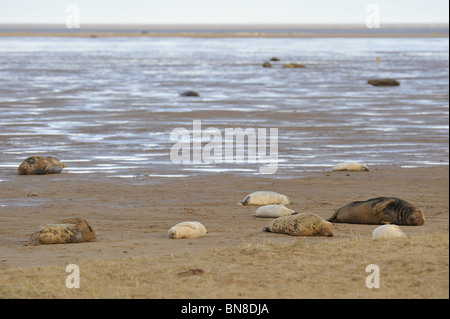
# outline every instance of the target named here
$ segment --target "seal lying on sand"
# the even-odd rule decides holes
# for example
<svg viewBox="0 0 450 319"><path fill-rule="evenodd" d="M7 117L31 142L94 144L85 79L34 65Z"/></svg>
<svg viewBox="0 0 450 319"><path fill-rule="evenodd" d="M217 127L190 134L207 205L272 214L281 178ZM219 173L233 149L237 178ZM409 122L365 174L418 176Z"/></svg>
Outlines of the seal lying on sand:
<svg viewBox="0 0 450 319"><path fill-rule="evenodd" d="M252 193L248 195L241 201L236 205L243 205L241 206L251 205L255 206L274 205L282 204L285 205L291 204L292 202L287 196L270 191L258 191Z"/></svg>
<svg viewBox="0 0 450 319"><path fill-rule="evenodd" d="M377 227L372 234L372 240L387 239L407 238L406 234L396 225L385 225Z"/></svg>
<svg viewBox="0 0 450 319"><path fill-rule="evenodd" d="M320 217L314 214L308 213L300 213L296 215L286 216L280 217L271 222L268 226L262 230L268 232L281 233L286 234L294 236L325 236L329 237L333 236L333 227L331 223L326 221Z"/></svg>
<svg viewBox="0 0 450 319"><path fill-rule="evenodd" d="M75 217L62 220L60 222L53 224L46 224L38 227L31 236L30 240L27 242L26 246L31 246L43 244L59 244L76 243L92 241L97 237L94 229L91 224L87 219Z"/></svg>
<svg viewBox="0 0 450 319"><path fill-rule="evenodd" d="M267 218L277 218L283 216L287 216L295 214L297 214L294 210L290 209L285 206L281 204L279 205L267 205L260 207L256 210L255 215L256 217Z"/></svg>
<svg viewBox="0 0 450 319"><path fill-rule="evenodd" d="M35 156L31 156L33 157L29 157L22 162L18 169L18 175L34 175L53 174L60 173L63 168L67 167L67 165L62 163L57 159L53 157Z"/></svg>
<svg viewBox="0 0 450 319"><path fill-rule="evenodd" d="M363 201L355 201L340 208L327 220L331 222L359 224L386 224L409 225L415 226L424 224L425 220L424 215L422 211L406 201L395 197L379 197Z"/></svg>
<svg viewBox="0 0 450 319"><path fill-rule="evenodd" d="M205 227L200 223L196 221L192 222L185 222L179 223L174 226L170 229L168 233L168 237L173 239L186 238L192 238L201 237L205 236L207 231Z"/></svg>
<svg viewBox="0 0 450 319"><path fill-rule="evenodd" d="M345 162L337 164L333 167L333 171L369 171L368 167L366 165L356 162Z"/></svg>

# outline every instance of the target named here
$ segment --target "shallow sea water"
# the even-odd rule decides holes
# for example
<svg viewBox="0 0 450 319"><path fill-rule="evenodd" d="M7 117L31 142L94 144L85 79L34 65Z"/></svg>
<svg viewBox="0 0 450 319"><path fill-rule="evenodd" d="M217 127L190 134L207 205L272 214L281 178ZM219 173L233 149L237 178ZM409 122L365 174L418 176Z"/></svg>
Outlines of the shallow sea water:
<svg viewBox="0 0 450 319"><path fill-rule="evenodd" d="M278 163L274 177L288 178L295 171L323 171L342 161L360 161L372 167L379 165L398 165L405 167L449 165L449 38L142 38L68 38L46 37L2 37L0 41L0 180L6 181L16 174L16 168L25 158L34 154L56 156L69 165L65 172L72 174L98 173L105 177L118 178L161 177L176 178L205 173L260 174L260 168L268 163L257 158L256 163L249 163L248 150L232 164L202 161L175 164L169 153L177 141L169 137L175 128L186 128L191 134L192 158L211 141L207 135L203 140L195 140L194 121L200 119L203 131L210 127L222 133L223 146L226 128L278 129ZM368 78L395 78L402 83L397 87L373 87L367 84ZM305 63L306 69L285 69L281 65L291 62ZM201 97L180 97L180 93L189 90L198 91ZM282 60L264 69L261 64L274 56Z"/></svg>

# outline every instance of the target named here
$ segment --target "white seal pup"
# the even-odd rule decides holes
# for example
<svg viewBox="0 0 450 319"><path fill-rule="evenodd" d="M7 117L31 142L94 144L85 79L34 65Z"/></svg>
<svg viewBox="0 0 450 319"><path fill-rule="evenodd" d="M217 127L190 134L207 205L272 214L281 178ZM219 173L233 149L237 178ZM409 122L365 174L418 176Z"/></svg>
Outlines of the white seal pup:
<svg viewBox="0 0 450 319"><path fill-rule="evenodd" d="M344 162L338 164L333 167L333 171L369 171L368 167L366 165L356 162Z"/></svg>
<svg viewBox="0 0 450 319"><path fill-rule="evenodd" d="M329 237L333 236L333 226L331 222L326 221L319 216L311 213L299 213L299 214L288 216L283 216L276 219L271 222L268 226L263 229L263 231L270 232L286 234L293 236L325 236Z"/></svg>
<svg viewBox="0 0 450 319"><path fill-rule="evenodd" d="M188 238L192 238L201 237L205 236L207 231L204 225L203 226L200 222L194 221L190 221L192 222L182 222L175 225L168 231L168 237L172 239Z"/></svg>
<svg viewBox="0 0 450 319"><path fill-rule="evenodd" d="M392 239L403 238L407 238L406 234L401 230L399 226L395 225L388 224L386 225L380 226L375 229L372 234L372 238L373 240L384 239Z"/></svg>
<svg viewBox="0 0 450 319"><path fill-rule="evenodd" d="M255 214L256 217L265 218L277 218L283 216L287 216L297 214L294 210L287 208L285 205L282 204L278 205L267 205L259 207L256 211Z"/></svg>
<svg viewBox="0 0 450 319"><path fill-rule="evenodd" d="M248 195L241 201L237 205L245 206L249 205L256 206L273 205L277 205L281 204L286 205L292 204L292 201L286 196L275 192L269 191L258 191L252 193Z"/></svg>

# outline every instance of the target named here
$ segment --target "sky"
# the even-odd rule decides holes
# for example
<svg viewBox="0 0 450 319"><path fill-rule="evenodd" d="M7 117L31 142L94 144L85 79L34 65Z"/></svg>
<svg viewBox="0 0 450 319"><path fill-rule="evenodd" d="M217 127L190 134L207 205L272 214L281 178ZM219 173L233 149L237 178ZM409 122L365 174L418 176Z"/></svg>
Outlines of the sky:
<svg viewBox="0 0 450 319"><path fill-rule="evenodd" d="M449 0L443 0L266 0L112 0L0 0L0 23L59 23L64 24L68 15L73 14L74 10L66 12L67 5L75 4L79 10L79 22L87 24L237 24L326 24L347 23L364 24L370 12L366 11L368 5L375 4L378 9L380 23L449 23Z"/></svg>

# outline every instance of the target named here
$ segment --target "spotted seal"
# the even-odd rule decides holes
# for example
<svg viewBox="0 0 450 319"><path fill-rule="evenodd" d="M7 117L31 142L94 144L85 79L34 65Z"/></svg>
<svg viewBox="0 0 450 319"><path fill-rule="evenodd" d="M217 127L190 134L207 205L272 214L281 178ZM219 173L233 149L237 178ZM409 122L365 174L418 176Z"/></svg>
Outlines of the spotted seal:
<svg viewBox="0 0 450 319"><path fill-rule="evenodd" d="M96 239L96 234L95 230L89 221L84 218L74 217L61 220L61 221L54 224L44 224L36 228L26 245L27 246L32 246L44 244L61 244L76 243L92 241Z"/></svg>
<svg viewBox="0 0 450 319"><path fill-rule="evenodd" d="M378 197L363 201L354 201L336 210L334 214L327 220L336 223L369 224L391 224L416 226L424 224L425 220L423 212L408 202L395 197Z"/></svg>
<svg viewBox="0 0 450 319"><path fill-rule="evenodd" d="M63 168L67 167L67 165L62 163L56 158L52 157L36 156L31 156L26 159L22 162L18 168L18 175L34 175L55 174L61 172Z"/></svg>
<svg viewBox="0 0 450 319"><path fill-rule="evenodd" d="M283 216L276 219L271 222L267 227L263 228L263 231L268 232L280 233L287 234L293 236L325 236L329 237L333 236L333 227L331 223L326 221L317 215L310 213L299 213L299 214L288 216Z"/></svg>

